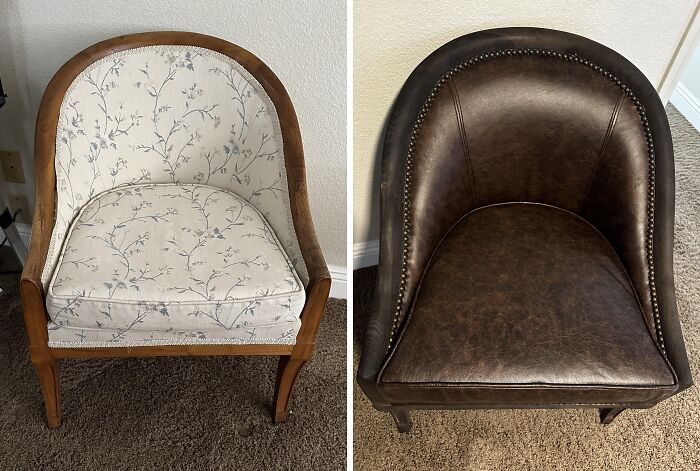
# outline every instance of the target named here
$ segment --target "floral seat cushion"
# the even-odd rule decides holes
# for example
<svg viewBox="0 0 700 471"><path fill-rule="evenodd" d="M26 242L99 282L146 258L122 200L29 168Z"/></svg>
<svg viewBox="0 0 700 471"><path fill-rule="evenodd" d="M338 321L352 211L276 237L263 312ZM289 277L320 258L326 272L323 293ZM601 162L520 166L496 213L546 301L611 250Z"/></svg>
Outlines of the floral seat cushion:
<svg viewBox="0 0 700 471"><path fill-rule="evenodd" d="M299 317L305 302L304 287L273 231L263 215L244 199L230 192L203 185L174 183L121 186L103 193L86 204L73 222L48 289L47 307L51 320L49 327L49 344L53 346L87 346L129 344L233 343L294 343L300 324Z"/></svg>

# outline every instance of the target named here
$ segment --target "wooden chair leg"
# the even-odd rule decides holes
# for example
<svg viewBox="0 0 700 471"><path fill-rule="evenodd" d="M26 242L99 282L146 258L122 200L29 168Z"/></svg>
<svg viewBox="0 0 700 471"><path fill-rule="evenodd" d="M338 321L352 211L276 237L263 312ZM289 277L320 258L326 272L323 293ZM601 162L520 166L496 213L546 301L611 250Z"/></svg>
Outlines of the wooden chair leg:
<svg viewBox="0 0 700 471"><path fill-rule="evenodd" d="M623 411L626 409L624 408L607 408L603 409L599 409L600 419L602 425L607 425L611 424L616 417Z"/></svg>
<svg viewBox="0 0 700 471"><path fill-rule="evenodd" d="M61 403L59 369L59 364L56 359L40 360L35 361L33 358L33 363L37 372L43 396L48 424L49 428L55 429L61 427Z"/></svg>
<svg viewBox="0 0 700 471"><path fill-rule="evenodd" d="M398 429L399 433L406 433L411 429L412 421L411 423L410 413L407 409L397 408L393 408L389 410L389 411L393 418Z"/></svg>
<svg viewBox="0 0 700 471"><path fill-rule="evenodd" d="M299 373L307 360L295 358L292 356L281 356L278 364L277 377L273 402L274 410L274 423L282 423L286 421L291 397L294 386Z"/></svg>

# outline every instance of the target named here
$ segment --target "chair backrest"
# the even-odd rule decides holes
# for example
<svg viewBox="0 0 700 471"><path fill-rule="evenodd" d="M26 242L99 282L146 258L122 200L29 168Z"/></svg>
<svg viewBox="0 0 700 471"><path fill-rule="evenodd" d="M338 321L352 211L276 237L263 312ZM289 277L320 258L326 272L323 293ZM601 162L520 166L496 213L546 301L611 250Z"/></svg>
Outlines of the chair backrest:
<svg viewBox="0 0 700 471"><path fill-rule="evenodd" d="M289 191L305 191L305 181L288 181L287 166L304 166L299 130L292 104L283 86L264 63L247 51L223 40L193 33L162 32L131 35L102 42L78 54L58 72L47 90L44 102L61 93L58 117L41 115L54 113L54 107L42 104L39 119L49 123L57 119L55 146L56 204L55 223L42 280L47 283L55 266L59 251L72 221L83 205L96 195L120 185L172 182L204 184L231 191L243 197L265 215L306 284L308 277L295 232Z"/></svg>
<svg viewBox="0 0 700 471"><path fill-rule="evenodd" d="M382 228L382 263L389 264L392 257L401 261L386 289L394 291L397 301L392 330L396 331L406 313L433 250L452 225L472 209L505 202L536 202L559 207L581 216L599 230L613 246L625 266L639 298L649 329L660 328L654 283L653 252L655 208L662 207L661 233L672 240L673 198L673 160L670 133L663 107L653 87L637 68L614 51L585 38L563 32L533 28L505 28L466 35L441 47L421 63L408 79L394 105L385 134L383 179Z"/></svg>

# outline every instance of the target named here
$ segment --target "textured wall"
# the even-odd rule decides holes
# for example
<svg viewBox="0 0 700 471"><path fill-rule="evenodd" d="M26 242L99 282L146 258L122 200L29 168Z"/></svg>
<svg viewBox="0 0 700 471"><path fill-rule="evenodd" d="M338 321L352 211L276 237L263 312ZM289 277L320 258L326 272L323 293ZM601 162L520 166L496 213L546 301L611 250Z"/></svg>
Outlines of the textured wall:
<svg viewBox="0 0 700 471"><path fill-rule="evenodd" d="M410 73L430 52L451 39L478 30L508 26L535 26L563 30L589 37L616 50L630 59L658 86L681 38L697 0L651 0L644 2L628 0L615 2L590 0L574 2L559 0L525 2L506 0L484 2L451 0L435 0L431 2L416 0L392 1L354 0L354 60L353 65L354 95L353 196L354 200L353 229L355 243L376 239L379 233L378 202L378 176L377 146L382 128L390 107L398 91Z"/></svg>
<svg viewBox="0 0 700 471"><path fill-rule="evenodd" d="M158 30L187 30L218 36L250 50L269 65L285 85L296 108L304 141L312 212L321 243L329 265L346 266L346 9L344 0L323 1L307 0L282 1L274 0L209 0L200 2L179 0L66 1L2 0L0 4L0 72L10 102L0 110L0 149L21 149L27 180L25 185L0 184L0 198L11 192L27 191L33 205L33 137L35 120L42 93L52 76L65 61L84 48L106 38L128 33Z"/></svg>

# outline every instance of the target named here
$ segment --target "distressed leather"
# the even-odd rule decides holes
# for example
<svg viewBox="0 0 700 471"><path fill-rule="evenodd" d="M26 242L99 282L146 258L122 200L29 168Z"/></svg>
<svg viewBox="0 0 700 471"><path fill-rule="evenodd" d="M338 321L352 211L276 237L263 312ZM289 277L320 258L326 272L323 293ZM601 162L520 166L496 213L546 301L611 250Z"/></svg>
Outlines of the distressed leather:
<svg viewBox="0 0 700 471"><path fill-rule="evenodd" d="M434 252L423 277L404 331L379 380L386 385L439 383L450 388L463 385L464 398L494 401L483 389L513 387L520 393L504 395L504 401L528 401L540 397L549 397L559 402L578 402L582 388L595 394L597 402L646 401L670 395L676 388L674 375L647 329L635 292L619 259L605 238L591 225L571 212L542 204L508 203L482 207L463 217L447 234ZM570 396L566 388L580 388Z"/></svg>
<svg viewBox="0 0 700 471"><path fill-rule="evenodd" d="M586 67L557 59L534 56L512 56L494 59L462 71L452 77L440 90L421 127L415 150L410 212L412 234L407 284L413 289L417 286L428 258L447 229L466 212L484 205L515 201L545 203L584 215L611 240L635 274L633 280L642 304L646 323L653 330L653 318L645 255L646 199L648 188L648 158L641 120L632 102L618 86Z"/></svg>
<svg viewBox="0 0 700 471"><path fill-rule="evenodd" d="M377 289L366 332L358 376L359 384L377 407L407 403L416 407L475 407L609 405L647 407L693 384L674 300L672 260L674 196L673 148L664 109L652 85L634 65L612 50L578 35L536 28L502 28L465 35L437 49L415 69L400 92L387 123L383 139L380 260ZM434 86L449 69L466 59L511 48L541 48L579 56L614 74L632 91L650 124L655 154L653 218L646 203L651 189L649 155L642 120L633 101L622 87L587 66L549 56L521 55L492 58L452 74L435 95L414 142L410 183L405 183L412 129ZM658 348L649 279L654 277L666 358ZM647 257L646 236L653 220L653 275ZM514 219L486 218L496 207ZM403 227L405 207L410 225L407 234ZM394 319L400 322L391 344Z"/></svg>

